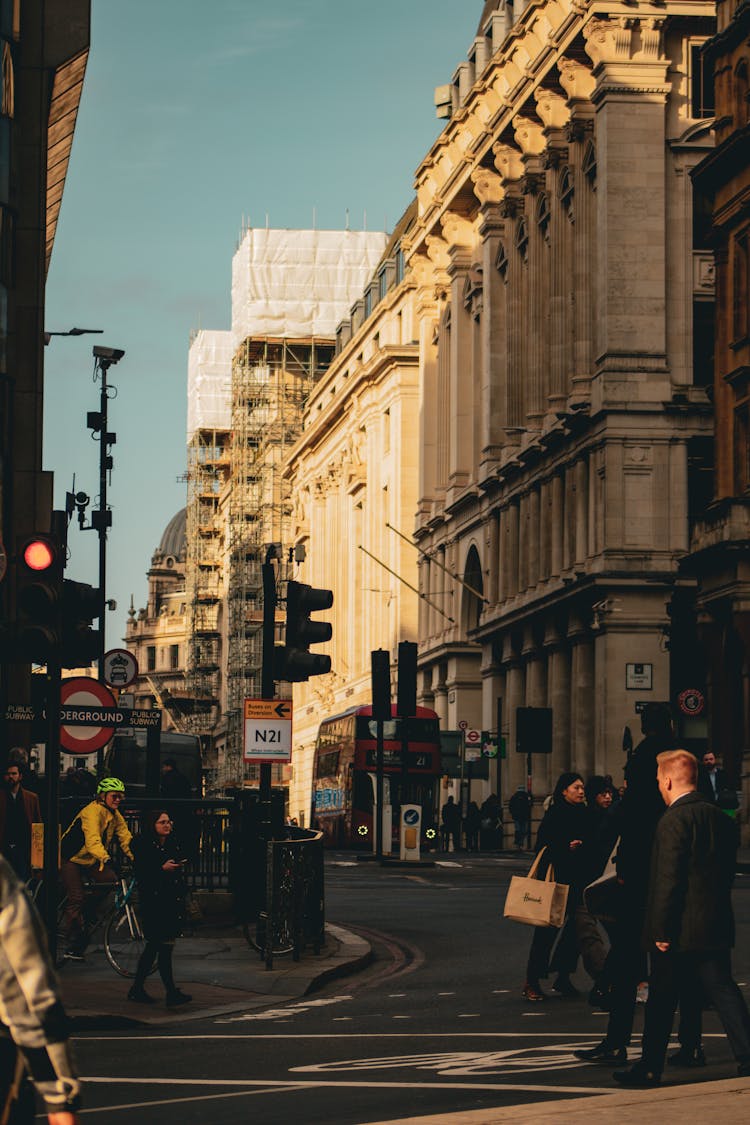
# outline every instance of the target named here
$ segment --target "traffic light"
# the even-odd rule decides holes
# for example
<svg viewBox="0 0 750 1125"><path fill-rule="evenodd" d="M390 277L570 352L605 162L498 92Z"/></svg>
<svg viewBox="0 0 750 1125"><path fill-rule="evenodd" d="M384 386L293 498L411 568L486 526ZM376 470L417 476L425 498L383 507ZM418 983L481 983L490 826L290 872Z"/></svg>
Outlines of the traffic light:
<svg viewBox="0 0 750 1125"><path fill-rule="evenodd" d="M61 600L63 579L64 553L62 546L53 535L40 534L22 540L19 544L16 562L16 598L17 620L11 662L45 664L58 652L61 639Z"/></svg>
<svg viewBox="0 0 750 1125"><path fill-rule="evenodd" d="M309 652L310 645L328 642L332 636L332 627L330 623L311 619L311 613L332 607L334 594L329 590L319 589L294 581L288 581L287 588L285 645L276 649L277 660L274 678L291 682L306 681L312 676L328 673L332 669L330 656Z"/></svg>
<svg viewBox="0 0 750 1125"><path fill-rule="evenodd" d="M62 623L61 667L70 669L87 666L100 656L101 637L100 630L91 628L93 619L98 618L100 611L100 590L88 584L66 579L63 584L61 617Z"/></svg>

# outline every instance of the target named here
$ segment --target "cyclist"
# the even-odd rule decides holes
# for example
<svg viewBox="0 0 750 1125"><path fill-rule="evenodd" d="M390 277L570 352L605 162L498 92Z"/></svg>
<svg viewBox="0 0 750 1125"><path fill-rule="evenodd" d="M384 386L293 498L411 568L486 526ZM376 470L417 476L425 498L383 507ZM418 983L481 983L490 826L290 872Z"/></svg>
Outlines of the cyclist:
<svg viewBox="0 0 750 1125"><path fill-rule="evenodd" d="M61 865L61 877L67 898L61 926L66 945L65 958L82 962L87 938L82 908L84 899L83 875L108 890L118 879L109 850L115 835L124 854L132 861L133 857L130 847L132 836L118 808L125 794L124 782L114 777L106 777L98 783L95 799L83 808L62 838L70 837L68 846L82 845Z"/></svg>

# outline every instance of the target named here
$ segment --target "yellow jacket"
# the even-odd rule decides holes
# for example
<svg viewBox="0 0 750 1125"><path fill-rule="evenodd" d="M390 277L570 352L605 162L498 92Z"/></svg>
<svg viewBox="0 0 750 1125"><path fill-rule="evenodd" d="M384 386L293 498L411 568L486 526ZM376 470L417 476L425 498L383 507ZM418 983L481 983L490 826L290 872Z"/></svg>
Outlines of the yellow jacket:
<svg viewBox="0 0 750 1125"><path fill-rule="evenodd" d="M71 857L71 861L82 866L89 867L98 863L100 869L112 858L108 850L115 834L125 855L132 861L133 857L130 847L132 836L122 815L117 811L110 810L103 802L94 799L78 813L84 835L85 845Z"/></svg>

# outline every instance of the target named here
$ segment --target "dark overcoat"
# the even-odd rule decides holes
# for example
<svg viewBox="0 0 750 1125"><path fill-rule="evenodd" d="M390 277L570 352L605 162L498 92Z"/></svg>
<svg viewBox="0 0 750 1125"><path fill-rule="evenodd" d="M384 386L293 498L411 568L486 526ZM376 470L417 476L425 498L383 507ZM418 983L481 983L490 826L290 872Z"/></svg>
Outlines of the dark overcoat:
<svg viewBox="0 0 750 1125"><path fill-rule="evenodd" d="M670 942L674 952L708 952L730 949L734 943L734 921L731 900L731 889L734 876L737 844L737 831L734 822L701 794L694 791L680 798L665 811L657 825L653 847L644 932L644 940L648 949L657 941Z"/></svg>
<svg viewBox="0 0 750 1125"><path fill-rule="evenodd" d="M186 887L182 870L167 872L163 870L163 864L169 859L180 860L181 856L177 843L170 836L161 846L153 834L145 833L134 838L131 845L135 861L135 868L142 926L145 936L148 940L160 942L172 940L180 933L185 914Z"/></svg>

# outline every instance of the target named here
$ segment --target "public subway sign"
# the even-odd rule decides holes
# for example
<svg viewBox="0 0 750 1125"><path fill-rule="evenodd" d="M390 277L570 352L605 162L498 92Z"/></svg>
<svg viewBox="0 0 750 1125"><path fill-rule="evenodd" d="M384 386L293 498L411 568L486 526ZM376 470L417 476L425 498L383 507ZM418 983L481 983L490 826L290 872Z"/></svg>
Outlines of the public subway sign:
<svg viewBox="0 0 750 1125"><path fill-rule="evenodd" d="M160 727L162 715L161 709L142 710L91 706L73 706L60 707L60 723L69 726L85 726L100 725L110 727L127 727L150 728ZM30 721L46 719L46 709L35 709L32 705L7 704L4 717L6 721Z"/></svg>

